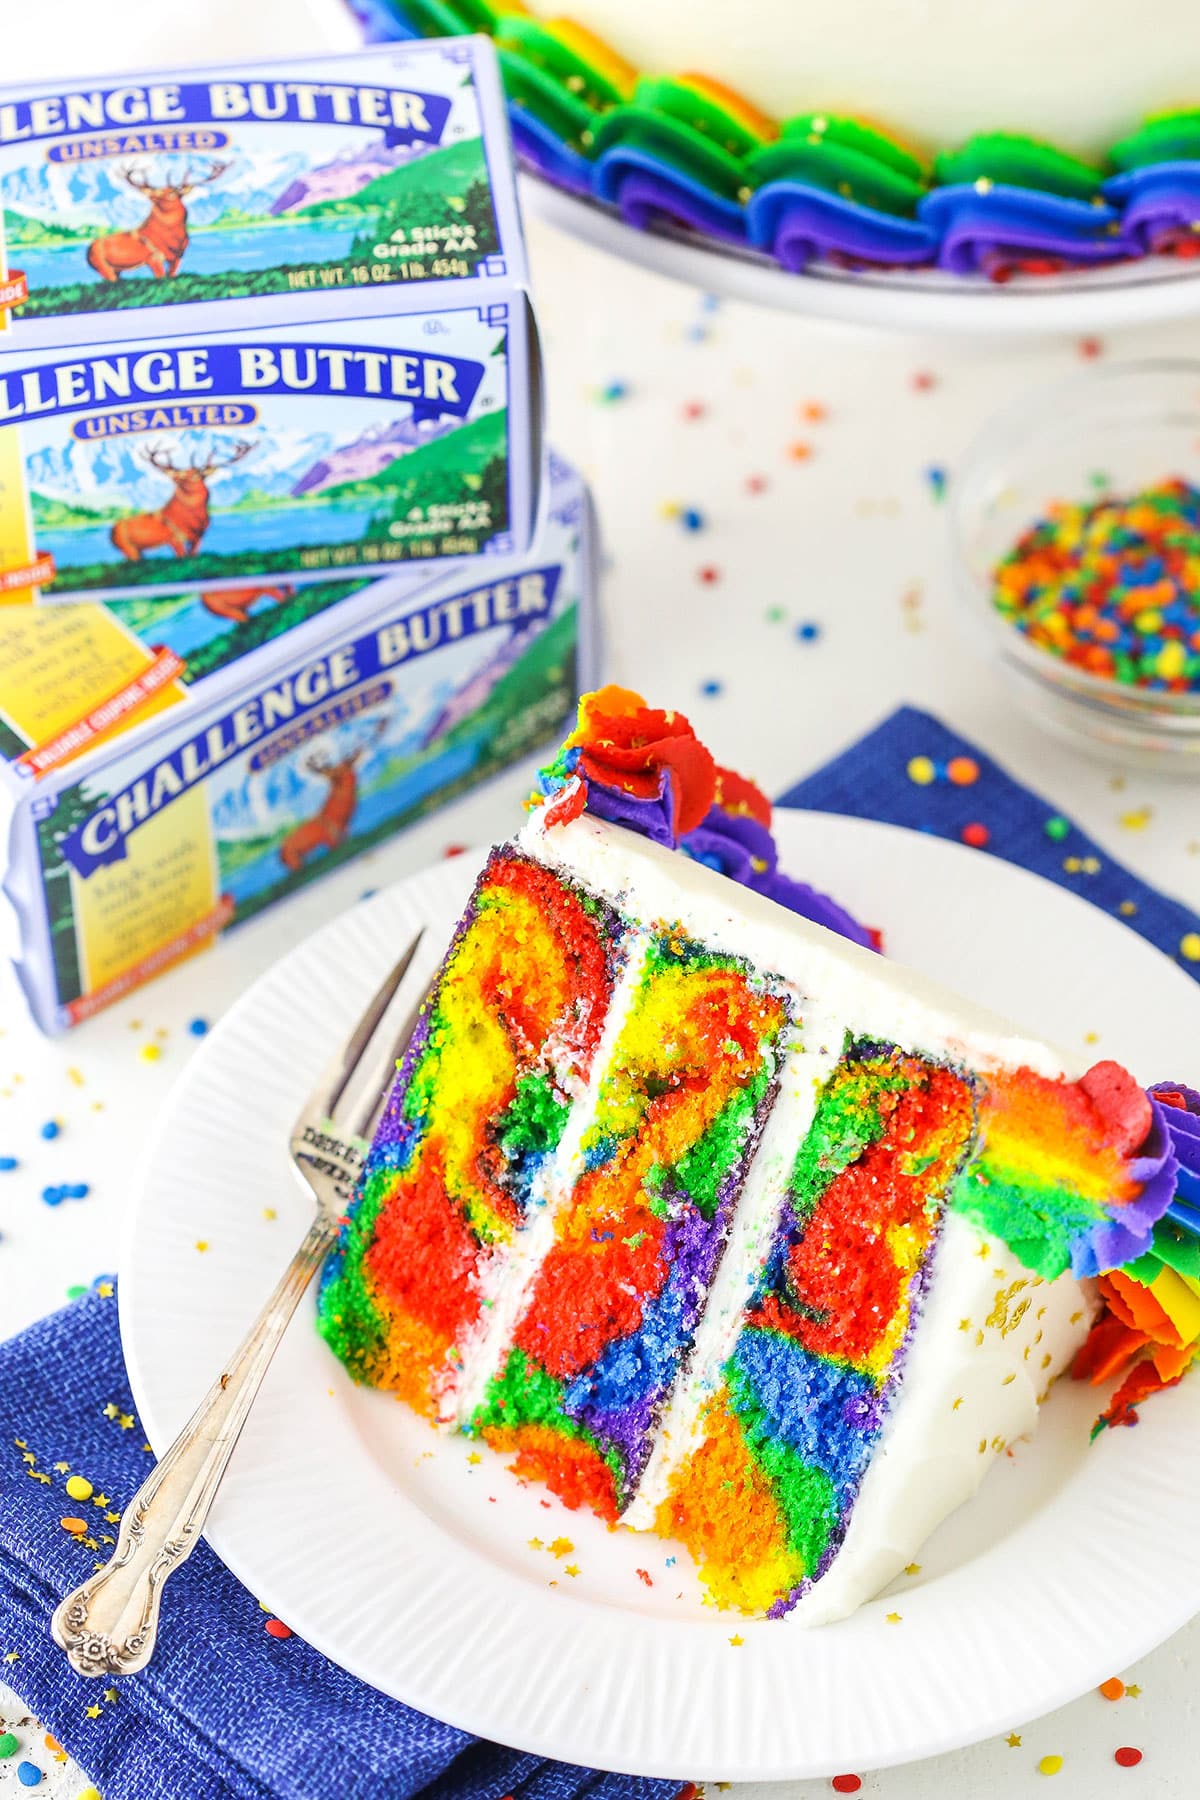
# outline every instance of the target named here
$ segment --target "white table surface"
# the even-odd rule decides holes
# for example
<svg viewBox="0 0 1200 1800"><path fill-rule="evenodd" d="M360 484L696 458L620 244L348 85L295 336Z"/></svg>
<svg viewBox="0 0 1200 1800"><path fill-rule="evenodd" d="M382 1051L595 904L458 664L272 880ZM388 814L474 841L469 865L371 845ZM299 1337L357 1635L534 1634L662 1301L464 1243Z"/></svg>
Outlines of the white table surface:
<svg viewBox="0 0 1200 1800"><path fill-rule="evenodd" d="M1200 909L1200 815L1196 786L1121 770L1067 751L1025 723L960 629L950 578L945 513L928 471L953 469L982 420L1012 397L1098 359L1191 352L1197 331L1184 325L1087 344L1068 339L992 350L866 335L725 304L610 260L535 222L529 235L548 369L551 438L593 481L609 556L603 595L608 675L687 711L717 754L777 792L904 700L927 707L973 737L1144 876ZM0 971L0 1153L20 1157L20 1169L0 1176L0 1338L64 1302L67 1288L115 1267L125 1204L145 1125L197 1044L188 1022L218 1017L270 961L363 893L439 857L449 845L493 839L513 820L532 771L529 763L229 936L222 944L65 1038L48 1042L31 1027L9 971ZM1197 1622L1123 1677L1134 1689L1115 1704L1093 1694L1005 1739L904 1769L863 1775L861 1794L893 1800L983 1800L1049 1791L1063 1800L1195 1794ZM186 9L140 0L43 0L5 16L4 79L236 55L297 54L346 39L336 2L196 0ZM72 1762L58 1761L13 1694L0 1685L0 1727L17 1731L22 1752L0 1766L0 1795L30 1792L75 1799L89 1784ZM87 1181L89 1198L50 1209L39 1197L46 1183ZM791 1800L816 1800L831 1784L814 1780L779 1789ZM29 1790L16 1781L22 1757L44 1770L44 1783ZM1145 1752L1136 1769L1114 1764L1120 1744ZM704 526L688 533L672 508L696 508ZM63 1126L53 1143L39 1136L48 1118ZM1043 1756L1063 1758L1052 1776L1038 1770ZM796 636L803 623L820 627L813 642Z"/></svg>

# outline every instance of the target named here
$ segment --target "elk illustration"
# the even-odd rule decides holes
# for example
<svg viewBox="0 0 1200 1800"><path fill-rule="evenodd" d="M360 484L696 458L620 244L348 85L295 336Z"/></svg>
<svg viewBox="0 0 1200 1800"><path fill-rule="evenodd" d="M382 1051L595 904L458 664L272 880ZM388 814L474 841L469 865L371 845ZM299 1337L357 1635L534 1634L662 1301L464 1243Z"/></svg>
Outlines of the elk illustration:
<svg viewBox="0 0 1200 1800"><path fill-rule="evenodd" d="M248 624L251 608L261 599L280 605L292 598L295 590L289 585L236 588L202 592L200 598L203 606L213 615L239 625Z"/></svg>
<svg viewBox="0 0 1200 1800"><path fill-rule="evenodd" d="M131 562L139 562L146 551L169 545L178 558L195 553L210 523L208 481L215 473L233 466L249 453L254 446L250 440L237 440L230 455L220 460L214 454L203 464L193 458L185 468L176 467L167 453L152 446L142 452L143 459L172 482L175 492L160 509L133 514L114 523L110 535L115 548Z"/></svg>
<svg viewBox="0 0 1200 1800"><path fill-rule="evenodd" d="M193 174L189 165L180 182L155 186L133 165L125 165L118 172L128 185L148 199L151 209L137 228L100 235L91 242L87 254L88 264L106 281L115 282L126 272L148 264L154 278L174 276L188 244L186 195L217 180L231 165L227 162L211 164L206 174Z"/></svg>
<svg viewBox="0 0 1200 1800"><path fill-rule="evenodd" d="M305 766L328 782L328 792L318 812L288 833L280 847L280 858L289 872L298 872L312 853L320 849L334 850L342 843L349 829L357 803L357 765L387 727L384 720L376 721L374 734L349 756L333 763L314 757L307 759Z"/></svg>

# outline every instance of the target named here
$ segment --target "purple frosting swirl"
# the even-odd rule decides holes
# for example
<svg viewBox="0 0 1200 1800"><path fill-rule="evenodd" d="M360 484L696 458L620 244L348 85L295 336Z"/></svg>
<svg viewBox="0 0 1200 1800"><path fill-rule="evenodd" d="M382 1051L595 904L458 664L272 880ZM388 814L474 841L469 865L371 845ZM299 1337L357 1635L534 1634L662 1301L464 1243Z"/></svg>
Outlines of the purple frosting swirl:
<svg viewBox="0 0 1200 1800"><path fill-rule="evenodd" d="M1097 1275L1131 1262L1151 1248L1153 1229L1167 1212L1175 1196L1179 1163L1169 1123L1170 1106L1161 1105L1152 1089L1147 1091L1152 1117L1149 1133L1135 1153L1126 1157L1126 1167L1130 1180L1139 1184L1141 1190L1130 1202L1112 1208L1105 1224L1092 1227L1071 1249L1071 1272L1078 1278Z"/></svg>
<svg viewBox="0 0 1200 1800"><path fill-rule="evenodd" d="M804 883L794 881L778 869L778 851L769 829L748 815L735 815L713 806L700 826L680 840L684 853L805 918L832 931L867 949L876 948L871 932L833 900Z"/></svg>
<svg viewBox="0 0 1200 1800"><path fill-rule="evenodd" d="M676 806L672 774L667 769L660 772L657 795L642 798L589 778L587 785L586 809L592 816L627 829L667 849L675 849L808 920L834 932L867 949L878 949L872 933L836 902L805 883L792 880L778 868L778 851L769 829L751 817L712 806L700 825L680 840L675 831Z"/></svg>
<svg viewBox="0 0 1200 1800"><path fill-rule="evenodd" d="M1161 1112L1177 1162L1174 1189L1166 1209L1166 1216L1193 1235L1200 1236L1200 1093L1183 1083L1159 1082L1149 1092L1152 1104ZM1185 1102L1182 1108L1168 1102L1158 1096L1177 1095Z"/></svg>

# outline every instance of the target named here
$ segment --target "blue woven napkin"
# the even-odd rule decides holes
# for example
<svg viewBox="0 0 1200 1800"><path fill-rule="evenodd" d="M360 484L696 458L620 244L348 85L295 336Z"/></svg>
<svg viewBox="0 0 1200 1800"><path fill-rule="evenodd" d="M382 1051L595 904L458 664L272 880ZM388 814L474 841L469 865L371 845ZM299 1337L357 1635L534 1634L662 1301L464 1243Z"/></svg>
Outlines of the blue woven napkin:
<svg viewBox="0 0 1200 1800"><path fill-rule="evenodd" d="M583 1800L674 1800L681 1783L605 1775L500 1748L414 1712L351 1677L295 1636L276 1638L264 1629L268 1616L204 1542L164 1588L160 1645L145 1672L109 1684L77 1677L48 1635L52 1606L110 1552L115 1515L144 1478L151 1462L122 1361L113 1282L100 1280L92 1291L0 1347L0 1673L110 1800L407 1800ZM71 1473L94 1484L89 1500L74 1500L65 1489ZM60 1520L86 1518L88 1542L71 1535Z"/></svg>
<svg viewBox="0 0 1200 1800"><path fill-rule="evenodd" d="M987 833L979 848L1030 870L1079 895L1120 920L1172 958L1191 978L1200 981L1200 960L1188 959L1180 945L1200 949L1200 917L1186 906L1153 889L1094 842L1051 803L1018 782L992 759L930 714L904 706L841 754L782 794L777 805L837 813L897 824L957 841L977 841ZM976 765L976 779L960 784L951 779L950 765L960 757Z"/></svg>

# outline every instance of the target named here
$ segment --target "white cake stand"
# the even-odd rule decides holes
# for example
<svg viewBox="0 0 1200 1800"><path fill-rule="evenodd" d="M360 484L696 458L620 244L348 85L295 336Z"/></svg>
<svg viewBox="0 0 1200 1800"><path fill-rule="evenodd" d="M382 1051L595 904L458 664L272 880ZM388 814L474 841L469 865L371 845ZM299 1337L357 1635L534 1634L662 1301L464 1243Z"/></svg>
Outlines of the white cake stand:
<svg viewBox="0 0 1200 1800"><path fill-rule="evenodd" d="M522 200L530 212L609 253L714 294L813 317L924 335L1042 335L1089 332L1170 321L1200 314L1200 264L1160 258L1055 276L1016 278L1003 285L931 271L857 273L822 267L800 274L789 272L756 252L716 248L698 236L669 228L649 233L628 225L615 211L562 190L535 174L522 172Z"/></svg>

